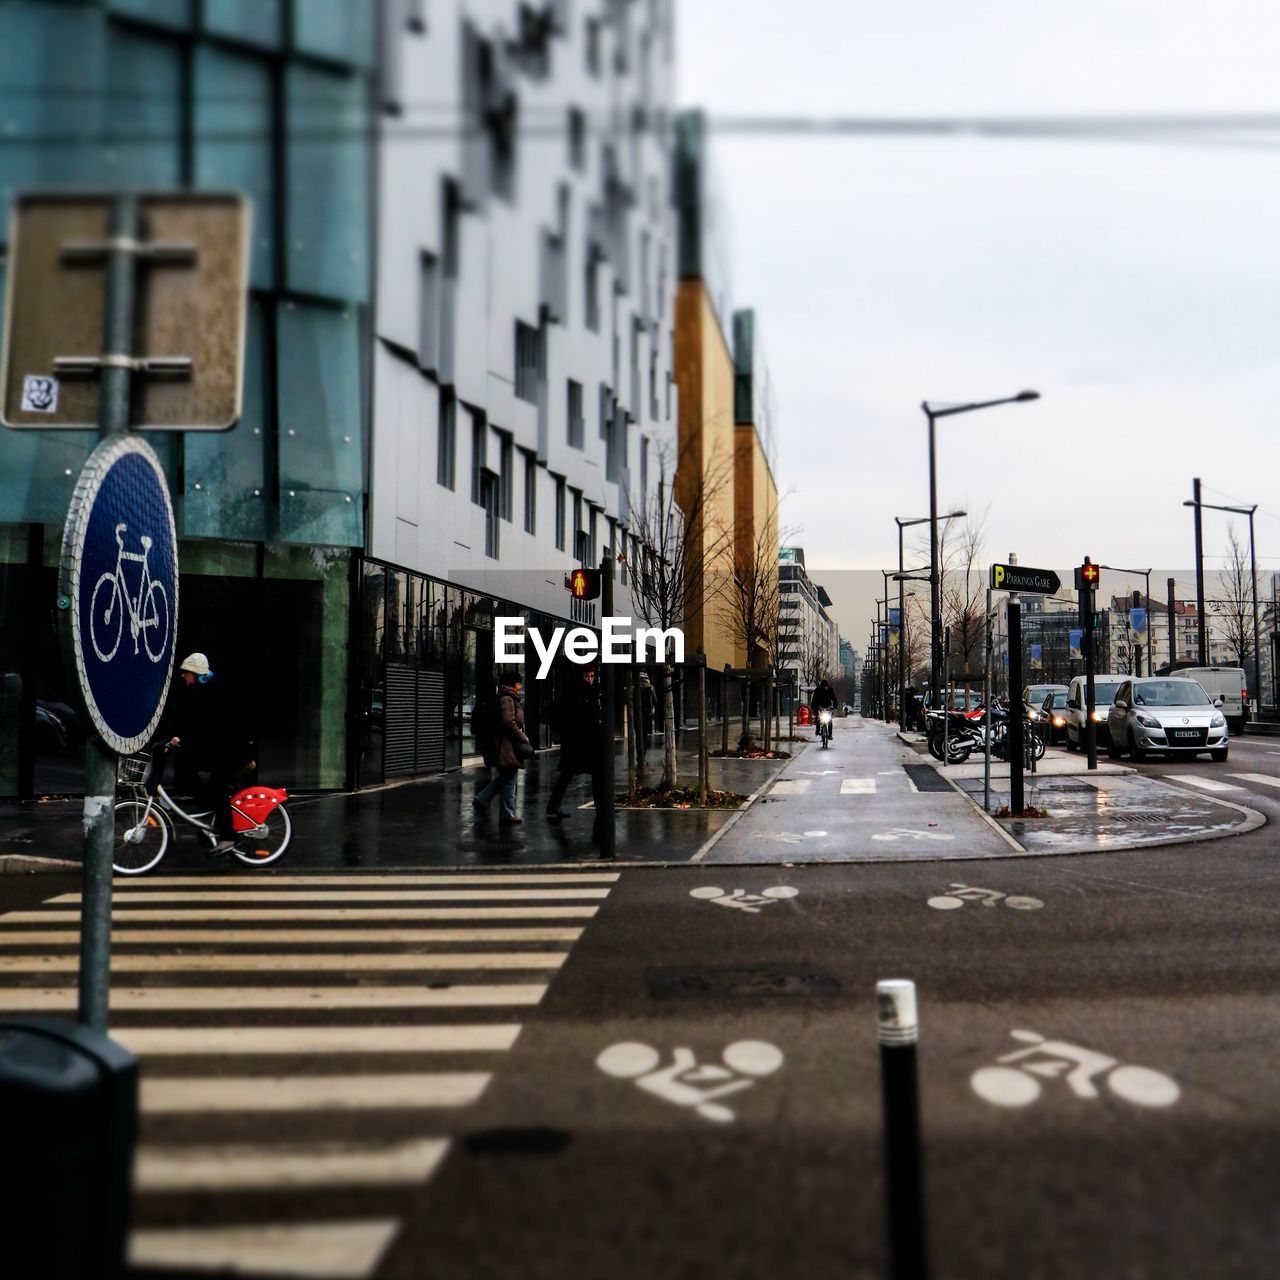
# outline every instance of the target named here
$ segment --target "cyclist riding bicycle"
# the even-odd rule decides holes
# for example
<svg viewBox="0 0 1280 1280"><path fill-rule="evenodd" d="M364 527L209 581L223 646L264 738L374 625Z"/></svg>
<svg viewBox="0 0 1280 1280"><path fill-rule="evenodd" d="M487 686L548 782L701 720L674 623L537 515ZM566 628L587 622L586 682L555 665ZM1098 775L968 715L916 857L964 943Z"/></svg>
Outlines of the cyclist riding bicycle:
<svg viewBox="0 0 1280 1280"><path fill-rule="evenodd" d="M820 712L824 709L831 711L833 716L838 701L834 689L824 677L819 683L812 696L811 703L811 708L815 725L820 725ZM833 722L829 732L829 737L833 737L834 724Z"/></svg>
<svg viewBox="0 0 1280 1280"><path fill-rule="evenodd" d="M169 711L171 730L170 744L181 749L176 767L177 786L194 794L200 803L213 811L212 823L217 842L209 856L231 853L235 843L230 798L233 779L240 771L254 768L247 737L237 724L234 711L224 691L213 687L214 676L205 653L193 652L184 659L179 668L179 683L175 686Z"/></svg>

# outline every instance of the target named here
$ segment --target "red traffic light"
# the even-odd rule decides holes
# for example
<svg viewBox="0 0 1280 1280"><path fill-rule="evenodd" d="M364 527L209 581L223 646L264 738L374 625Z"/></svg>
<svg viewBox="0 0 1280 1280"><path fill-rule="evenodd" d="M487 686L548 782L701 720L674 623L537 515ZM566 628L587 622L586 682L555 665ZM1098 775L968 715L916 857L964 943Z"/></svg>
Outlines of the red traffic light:
<svg viewBox="0 0 1280 1280"><path fill-rule="evenodd" d="M573 598L583 600L597 599L600 595L600 573L598 569L577 568L567 575L565 581L566 588Z"/></svg>
<svg viewBox="0 0 1280 1280"><path fill-rule="evenodd" d="M1083 564L1076 569L1075 576L1077 590L1091 589L1095 588L1099 580L1100 574L1099 567L1086 558Z"/></svg>

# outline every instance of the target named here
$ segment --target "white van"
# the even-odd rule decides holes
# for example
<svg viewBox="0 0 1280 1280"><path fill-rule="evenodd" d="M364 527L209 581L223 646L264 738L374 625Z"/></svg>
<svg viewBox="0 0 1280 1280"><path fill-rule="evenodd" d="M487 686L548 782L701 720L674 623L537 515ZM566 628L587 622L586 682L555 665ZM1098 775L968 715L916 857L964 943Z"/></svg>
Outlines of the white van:
<svg viewBox="0 0 1280 1280"><path fill-rule="evenodd" d="M1072 678L1069 685L1066 710L1066 745L1068 750L1085 750L1084 728L1087 715L1086 696L1086 676L1079 675ZM1107 718L1118 689L1130 677L1123 674L1100 673L1095 676L1095 706L1094 717L1096 742L1099 747L1104 747L1109 741Z"/></svg>
<svg viewBox="0 0 1280 1280"><path fill-rule="evenodd" d="M1243 735L1245 718L1244 711L1247 694L1247 685L1245 671L1239 666L1205 666L1201 667L1180 667L1170 674L1178 677L1196 680L1215 703L1222 698L1221 709L1228 723L1230 735Z"/></svg>

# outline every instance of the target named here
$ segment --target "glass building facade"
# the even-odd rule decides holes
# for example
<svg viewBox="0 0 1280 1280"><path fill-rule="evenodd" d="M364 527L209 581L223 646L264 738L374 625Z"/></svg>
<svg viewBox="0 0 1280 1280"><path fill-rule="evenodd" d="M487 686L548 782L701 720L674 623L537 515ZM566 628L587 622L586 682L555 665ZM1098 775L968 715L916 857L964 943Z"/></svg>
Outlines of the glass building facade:
<svg viewBox="0 0 1280 1280"><path fill-rule="evenodd" d="M365 592L360 559L366 521L370 330L374 4L333 0L8 0L0 9L0 238L8 235L8 205L17 191L59 189L236 189L253 202L244 416L227 434L149 435L170 478L181 542L179 651L204 650L256 739L262 776L296 788L335 788L357 781L363 724L353 641L363 634ZM0 797L80 791L83 741L54 641L55 582L62 525L76 476L96 440L91 433L0 431Z"/></svg>

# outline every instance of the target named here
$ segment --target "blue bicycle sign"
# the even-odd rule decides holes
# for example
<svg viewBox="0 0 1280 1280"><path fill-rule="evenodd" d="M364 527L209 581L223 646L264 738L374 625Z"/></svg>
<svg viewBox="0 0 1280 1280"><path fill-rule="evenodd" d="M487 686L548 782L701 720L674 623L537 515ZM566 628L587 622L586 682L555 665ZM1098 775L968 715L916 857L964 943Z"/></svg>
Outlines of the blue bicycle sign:
<svg viewBox="0 0 1280 1280"><path fill-rule="evenodd" d="M107 746L123 755L139 750L155 732L170 685L177 626L178 592L176 531L166 478L154 451L138 436L124 435L106 438L90 456L75 488L63 541L59 589L68 615L64 632L90 723Z"/></svg>
<svg viewBox="0 0 1280 1280"><path fill-rule="evenodd" d="M151 578L149 563L149 553L154 541L148 534L140 535L141 554L124 550L124 535L129 527L122 521L116 525L117 559L114 571L104 572L95 585L90 607L90 638L97 657L105 664L113 661L122 637L124 619L127 612L134 655L139 653L139 637L151 662L160 662L167 651L169 620L168 598L163 585ZM142 569L136 593L132 597L124 571L125 562L141 563Z"/></svg>

